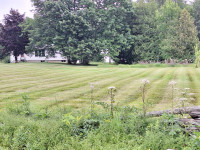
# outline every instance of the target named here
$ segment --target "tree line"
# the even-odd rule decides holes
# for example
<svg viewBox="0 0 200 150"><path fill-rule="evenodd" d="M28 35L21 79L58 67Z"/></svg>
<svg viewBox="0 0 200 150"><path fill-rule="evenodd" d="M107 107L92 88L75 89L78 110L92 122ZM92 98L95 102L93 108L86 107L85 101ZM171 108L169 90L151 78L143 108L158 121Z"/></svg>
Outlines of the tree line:
<svg viewBox="0 0 200 150"><path fill-rule="evenodd" d="M0 24L0 57L6 56L12 52L16 57L24 52L28 53L44 49L47 51L49 56L53 56L58 50L64 56L66 56L69 64L76 64L78 59L83 64L88 64L92 60L101 60L104 55L110 56L117 64L131 64L140 61L150 61L159 62L168 59L174 59L179 61L184 60L192 62L195 60L195 45L199 45L200 31L200 0L196 0L189 5L182 0L138 0L136 3L131 0L44 0L31 0L35 7L34 14L34 18L26 18L15 10L11 10L10 14L5 15L4 23Z"/></svg>

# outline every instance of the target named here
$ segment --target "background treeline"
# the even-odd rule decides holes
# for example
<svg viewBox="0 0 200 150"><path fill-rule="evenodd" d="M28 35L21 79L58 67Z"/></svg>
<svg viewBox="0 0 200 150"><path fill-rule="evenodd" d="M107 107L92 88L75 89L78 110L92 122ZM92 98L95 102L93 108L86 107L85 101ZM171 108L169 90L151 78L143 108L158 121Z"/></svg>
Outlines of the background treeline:
<svg viewBox="0 0 200 150"><path fill-rule="evenodd" d="M149 0L145 1L141 0L134 2L130 0L44 0L32 0L35 7L35 12L34 19L26 18L20 26L23 30L22 33L28 33L29 41L25 51L28 52L33 52L37 50L45 49L51 57L54 55L56 51L60 51L63 56L67 56L69 63L75 64L78 60L83 64L87 64L92 60L101 60L105 54L113 59L116 63L129 64L140 61L151 61L158 62L169 59L173 59L180 61L187 59L188 62L193 62L195 58L195 52L194 47L199 42L200 34L200 0L196 0L191 5L182 0ZM2 45L0 39L0 45Z"/></svg>

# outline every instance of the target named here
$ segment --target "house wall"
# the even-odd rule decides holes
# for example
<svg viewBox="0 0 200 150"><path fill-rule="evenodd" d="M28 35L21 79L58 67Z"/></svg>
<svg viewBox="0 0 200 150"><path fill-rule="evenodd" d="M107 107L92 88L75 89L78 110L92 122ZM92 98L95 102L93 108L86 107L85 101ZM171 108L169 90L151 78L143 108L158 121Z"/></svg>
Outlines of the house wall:
<svg viewBox="0 0 200 150"><path fill-rule="evenodd" d="M56 57L36 57L34 53L32 54L24 54L24 60L28 61L29 62L45 62L43 61L48 62L58 62L67 61L67 58L62 56L60 53L56 53L55 56ZM109 56L105 56L104 58L104 62L107 63L114 63L114 62ZM11 54L10 58L10 62L13 63L15 63L15 59L14 55ZM18 56L18 61L22 60L23 58L22 56ZM45 55L48 56L47 52ZM78 61L77 63L79 63Z"/></svg>
<svg viewBox="0 0 200 150"><path fill-rule="evenodd" d="M112 57L106 56L104 58L104 62L107 63L114 63L114 61L110 58Z"/></svg>
<svg viewBox="0 0 200 150"><path fill-rule="evenodd" d="M42 61L49 62L56 62L67 61L67 58L62 56L61 55L60 53L56 53L55 56L56 57L46 57L49 55L45 54L47 56L45 57L38 57L40 56L36 57L33 52L33 54L32 54L24 54L24 59L29 62L44 62ZM15 58L14 55L11 54L10 59L10 60L13 64L15 62ZM23 58L22 56L18 56L18 61L22 60Z"/></svg>

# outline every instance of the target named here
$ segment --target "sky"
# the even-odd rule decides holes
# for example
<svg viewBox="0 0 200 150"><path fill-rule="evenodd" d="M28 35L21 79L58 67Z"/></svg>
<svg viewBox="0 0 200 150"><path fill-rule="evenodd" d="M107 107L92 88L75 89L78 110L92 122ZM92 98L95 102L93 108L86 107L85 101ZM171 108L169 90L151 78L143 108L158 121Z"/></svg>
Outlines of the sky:
<svg viewBox="0 0 200 150"><path fill-rule="evenodd" d="M33 10L33 6L32 5L31 0L0 0L0 21L1 23L3 19L5 14L9 14L9 12L11 8L16 9L22 14L25 13L25 16L28 17L33 17L33 12L30 11Z"/></svg>

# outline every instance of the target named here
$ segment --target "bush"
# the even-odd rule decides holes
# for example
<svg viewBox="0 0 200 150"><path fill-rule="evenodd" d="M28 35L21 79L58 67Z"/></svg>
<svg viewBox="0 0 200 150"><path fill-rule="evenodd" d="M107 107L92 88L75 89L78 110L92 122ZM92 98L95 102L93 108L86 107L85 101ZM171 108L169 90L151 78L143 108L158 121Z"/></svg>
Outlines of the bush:
<svg viewBox="0 0 200 150"><path fill-rule="evenodd" d="M6 57L1 61L4 63L10 63L10 56L8 56Z"/></svg>

